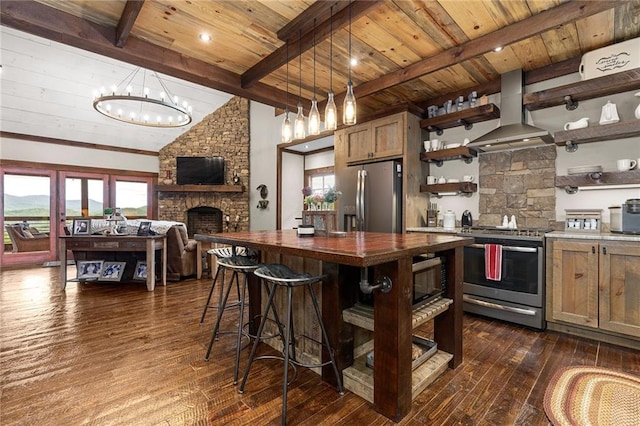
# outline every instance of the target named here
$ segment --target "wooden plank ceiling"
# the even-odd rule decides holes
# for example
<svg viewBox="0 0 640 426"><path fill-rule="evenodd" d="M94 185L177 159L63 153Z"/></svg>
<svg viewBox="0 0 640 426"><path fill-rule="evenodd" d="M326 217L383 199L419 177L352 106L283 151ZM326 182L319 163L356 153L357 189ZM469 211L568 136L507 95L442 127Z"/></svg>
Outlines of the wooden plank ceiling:
<svg viewBox="0 0 640 426"><path fill-rule="evenodd" d="M349 39L351 33L351 56L359 62L350 70L361 117L402 104L413 104L423 108L452 96L478 90L480 95L499 90L499 75L520 68L541 79L577 71L579 57L587 51L640 36L640 1L575 1L553 0L500 1L478 0L355 0L351 1L275 0L155 0L107 1L67 0L3 1L1 5L1 21L3 25L118 59L199 84L282 108L288 103L293 110L301 96L307 114L313 92L321 104L332 86L340 106L349 76ZM213 39L209 43L199 40L200 33L209 33ZM289 80L287 96L287 49ZM504 48L499 52L492 51L499 46Z"/></svg>

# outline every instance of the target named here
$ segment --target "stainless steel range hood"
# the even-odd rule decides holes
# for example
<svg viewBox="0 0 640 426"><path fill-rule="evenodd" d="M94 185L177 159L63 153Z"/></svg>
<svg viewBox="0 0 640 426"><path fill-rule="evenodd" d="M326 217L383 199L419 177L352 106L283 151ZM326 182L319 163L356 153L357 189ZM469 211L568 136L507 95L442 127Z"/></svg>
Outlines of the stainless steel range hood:
<svg viewBox="0 0 640 426"><path fill-rule="evenodd" d="M525 114L522 101L524 88L522 70L518 69L501 75L501 87L500 126L495 129L471 142L468 146L479 148L485 151L492 151L513 149L536 146L553 143L553 137L548 131L525 123Z"/></svg>

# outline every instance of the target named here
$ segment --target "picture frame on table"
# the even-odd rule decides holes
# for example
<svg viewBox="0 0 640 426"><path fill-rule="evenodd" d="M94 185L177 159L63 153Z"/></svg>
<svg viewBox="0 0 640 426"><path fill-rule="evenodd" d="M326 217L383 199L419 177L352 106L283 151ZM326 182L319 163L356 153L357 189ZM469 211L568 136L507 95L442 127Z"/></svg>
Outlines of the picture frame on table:
<svg viewBox="0 0 640 426"><path fill-rule="evenodd" d="M137 236L146 236L150 235L150 230L151 222L149 221L141 221L138 228L137 232Z"/></svg>
<svg viewBox="0 0 640 426"><path fill-rule="evenodd" d="M133 278L135 280L145 280L146 282L147 276L147 262L145 261L138 261L135 267Z"/></svg>
<svg viewBox="0 0 640 426"><path fill-rule="evenodd" d="M126 262L112 261L105 261L102 266L102 269L100 274L99 281L114 281L116 282L120 281L123 275L126 264Z"/></svg>
<svg viewBox="0 0 640 426"><path fill-rule="evenodd" d="M103 263L103 260L82 260L80 261L76 261L76 267L77 271L76 278L81 281L85 281L98 280L101 275Z"/></svg>
<svg viewBox="0 0 640 426"><path fill-rule="evenodd" d="M90 235L91 229L91 219L73 219L72 235Z"/></svg>

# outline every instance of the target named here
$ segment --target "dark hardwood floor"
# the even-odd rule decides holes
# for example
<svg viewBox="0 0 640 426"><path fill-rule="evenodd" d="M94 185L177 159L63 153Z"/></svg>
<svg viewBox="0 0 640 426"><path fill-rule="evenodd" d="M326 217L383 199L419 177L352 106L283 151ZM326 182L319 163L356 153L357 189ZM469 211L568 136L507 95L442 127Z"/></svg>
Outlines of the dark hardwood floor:
<svg viewBox="0 0 640 426"><path fill-rule="evenodd" d="M174 425L191 424L257 425L279 424L281 404L281 363L277 361L259 361L253 366L245 394L238 394L232 382L235 339L232 335L225 335L216 343L210 362L203 361L216 311L210 311L202 328L198 323L211 280L189 280L156 287L155 292L147 292L144 283L69 283L65 293L59 289L58 267L3 270L0 275L1 350L0 355L1 390L0 419L1 425L154 424ZM542 406L545 384L559 367L577 364L605 366L640 373L640 355L637 351L550 332L540 332L476 316L464 315L464 362L457 370L449 370L415 399L410 413L399 425L434 425L457 424L480 425L535 425L548 424ZM394 423L372 410L370 404L347 390L342 397L313 372L300 368L296 379L290 387L288 425L389 425ZM229 315L225 325L228 330L234 327L234 315ZM245 348L241 368L249 354Z"/></svg>

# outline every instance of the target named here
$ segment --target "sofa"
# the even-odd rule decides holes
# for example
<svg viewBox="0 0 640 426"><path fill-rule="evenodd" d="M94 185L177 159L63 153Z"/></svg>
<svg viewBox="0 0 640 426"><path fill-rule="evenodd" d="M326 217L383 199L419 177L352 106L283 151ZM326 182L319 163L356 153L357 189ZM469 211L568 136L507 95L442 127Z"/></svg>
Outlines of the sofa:
<svg viewBox="0 0 640 426"><path fill-rule="evenodd" d="M21 224L16 224L12 225L5 225L5 228L10 238L12 245L12 250L14 253L21 252L48 251L50 246L49 233L40 233L36 228L30 227L25 227Z"/></svg>

